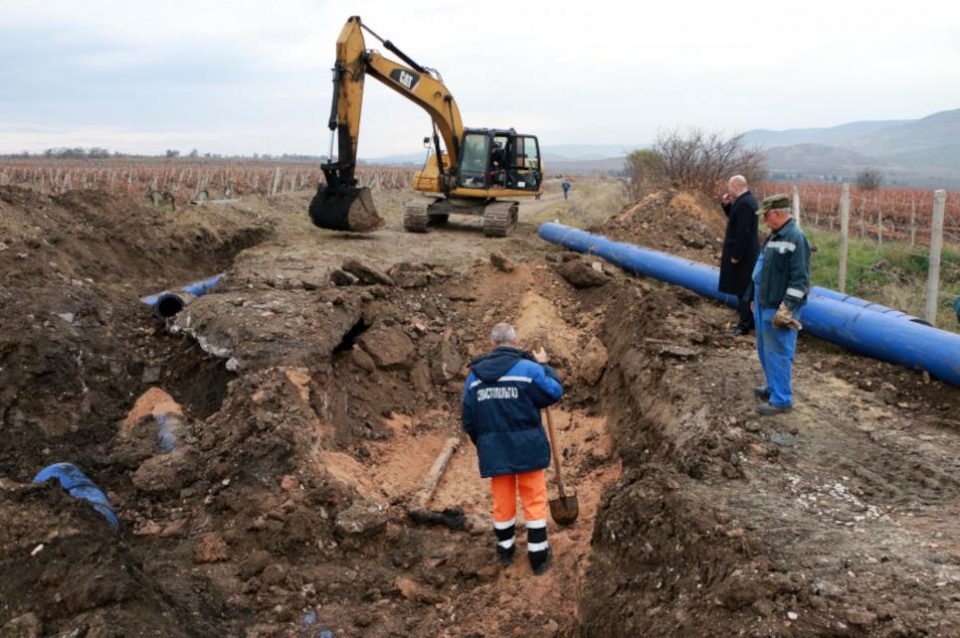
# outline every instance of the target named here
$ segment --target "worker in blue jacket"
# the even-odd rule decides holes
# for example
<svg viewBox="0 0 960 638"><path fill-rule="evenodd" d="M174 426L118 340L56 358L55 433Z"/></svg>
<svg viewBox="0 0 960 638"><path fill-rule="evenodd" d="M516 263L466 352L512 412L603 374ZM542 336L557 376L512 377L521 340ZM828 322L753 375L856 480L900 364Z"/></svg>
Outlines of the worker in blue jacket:
<svg viewBox="0 0 960 638"><path fill-rule="evenodd" d="M791 379L798 332L803 326L796 316L806 303L810 286L810 248L806 238L791 214L789 197L783 193L765 198L757 211L772 232L763 245L746 294L751 298L755 318L758 355L767 383L754 389L755 397L764 402L757 408L760 415L774 415L792 410L793 402Z"/></svg>
<svg viewBox="0 0 960 638"><path fill-rule="evenodd" d="M472 360L463 392L463 427L477 448L481 478L491 478L494 527L497 540L497 551L501 564L510 565L514 559L517 498L518 491L523 505L527 539L528 559L535 576L544 573L549 567L550 551L547 535L547 495L544 469L550 464L550 446L541 421L540 411L562 399L563 391L556 372L548 363L549 358L543 347L532 353L520 351L518 337L512 324L498 323L491 331L492 352Z"/></svg>

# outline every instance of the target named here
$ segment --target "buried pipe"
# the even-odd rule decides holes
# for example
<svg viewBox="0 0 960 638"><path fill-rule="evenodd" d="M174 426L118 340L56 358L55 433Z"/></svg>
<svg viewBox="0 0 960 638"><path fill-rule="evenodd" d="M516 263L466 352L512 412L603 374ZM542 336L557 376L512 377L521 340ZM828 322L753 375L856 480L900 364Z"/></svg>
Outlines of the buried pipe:
<svg viewBox="0 0 960 638"><path fill-rule="evenodd" d="M119 529L119 523L108 497L96 484L91 481L81 469L71 463L61 462L44 467L33 479L33 483L42 483L52 478L58 479L61 487L72 497L89 501L94 509L102 515L115 530Z"/></svg>
<svg viewBox="0 0 960 638"><path fill-rule="evenodd" d="M186 284L177 291L166 291L141 298L141 302L151 307L155 316L160 320L165 320L177 314L196 297L203 296L223 278L226 273L220 273L209 278Z"/></svg>
<svg viewBox="0 0 960 638"><path fill-rule="evenodd" d="M960 388L960 335L899 318L858 305L812 293L799 317L808 333L878 359L929 372L933 376ZM707 297L735 306L736 296L718 292L718 277L716 268L663 253L620 242L556 223L544 223L537 232L543 239L578 251L597 255L631 272L685 287Z"/></svg>

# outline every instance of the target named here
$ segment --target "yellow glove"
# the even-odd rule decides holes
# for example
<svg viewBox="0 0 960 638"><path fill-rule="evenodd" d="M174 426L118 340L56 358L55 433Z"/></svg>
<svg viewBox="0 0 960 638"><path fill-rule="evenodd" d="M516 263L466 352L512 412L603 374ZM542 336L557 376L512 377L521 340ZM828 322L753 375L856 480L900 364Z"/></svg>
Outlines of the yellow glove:
<svg viewBox="0 0 960 638"><path fill-rule="evenodd" d="M792 313L783 302L781 302L772 320L772 323L775 327L802 330L802 323L793 317Z"/></svg>

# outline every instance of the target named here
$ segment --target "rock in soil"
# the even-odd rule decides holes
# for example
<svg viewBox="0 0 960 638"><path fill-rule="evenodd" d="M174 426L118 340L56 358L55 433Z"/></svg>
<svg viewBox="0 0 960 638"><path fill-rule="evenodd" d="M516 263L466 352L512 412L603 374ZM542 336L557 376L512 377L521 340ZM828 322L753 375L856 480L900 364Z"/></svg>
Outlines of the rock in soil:
<svg viewBox="0 0 960 638"><path fill-rule="evenodd" d="M489 257L491 263L497 270L509 273L514 271L516 267L515 264L500 251L492 252Z"/></svg>
<svg viewBox="0 0 960 638"><path fill-rule="evenodd" d="M342 270L357 277L360 283L366 285L381 285L394 286L395 282L387 275L357 260L351 260L344 261L341 266Z"/></svg>
<svg viewBox="0 0 960 638"><path fill-rule="evenodd" d="M560 274L566 281L576 288L588 288L601 286L610 281L610 277L603 272L593 268L590 264L582 260L578 259L565 262L560 268Z"/></svg>

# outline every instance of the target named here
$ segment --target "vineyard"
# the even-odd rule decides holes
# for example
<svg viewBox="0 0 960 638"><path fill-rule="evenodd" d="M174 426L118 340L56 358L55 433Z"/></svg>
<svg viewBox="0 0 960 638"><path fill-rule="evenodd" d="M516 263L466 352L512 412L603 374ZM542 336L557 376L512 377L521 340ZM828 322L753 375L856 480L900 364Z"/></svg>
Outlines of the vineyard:
<svg viewBox="0 0 960 638"><path fill-rule="evenodd" d="M862 237L871 237L881 241L887 240L906 242L912 245L929 243L933 205L933 191L928 190L901 188L885 188L869 191L861 190L850 184L850 234ZM798 185L802 222L826 230L839 231L841 185L837 184L803 183ZM948 192L946 201L944 235L947 241L960 242L960 193ZM792 185L766 182L755 190L760 198L779 192L791 193Z"/></svg>
<svg viewBox="0 0 960 638"><path fill-rule="evenodd" d="M319 166L311 163L244 160L189 160L149 159L135 160L129 158L96 160L0 159L0 185L19 185L34 188L45 194L57 194L76 189L97 189L117 194L150 198L155 204L166 203L174 206L216 199L229 199L251 193L270 194L315 188L322 176ZM359 166L357 176L362 186L384 189L399 189L407 187L412 181L414 169L376 166Z"/></svg>

